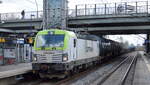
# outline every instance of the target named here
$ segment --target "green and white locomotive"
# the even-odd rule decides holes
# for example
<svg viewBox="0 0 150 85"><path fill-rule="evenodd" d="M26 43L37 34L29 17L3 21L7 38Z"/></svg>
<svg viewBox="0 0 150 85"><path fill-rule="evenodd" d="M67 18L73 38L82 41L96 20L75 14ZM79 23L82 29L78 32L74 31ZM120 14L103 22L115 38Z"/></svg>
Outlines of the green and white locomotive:
<svg viewBox="0 0 150 85"><path fill-rule="evenodd" d="M100 50L99 45L99 41L96 37L84 34L77 34L71 31L62 30L56 29L51 29L49 30L44 30L37 33L34 44L34 50L35 50L34 54L33 69L35 72L39 73L41 77L50 77L48 78L58 77L62 78L68 75L72 72L76 71L82 68L85 68L93 64L100 62L101 58L99 55Z"/></svg>

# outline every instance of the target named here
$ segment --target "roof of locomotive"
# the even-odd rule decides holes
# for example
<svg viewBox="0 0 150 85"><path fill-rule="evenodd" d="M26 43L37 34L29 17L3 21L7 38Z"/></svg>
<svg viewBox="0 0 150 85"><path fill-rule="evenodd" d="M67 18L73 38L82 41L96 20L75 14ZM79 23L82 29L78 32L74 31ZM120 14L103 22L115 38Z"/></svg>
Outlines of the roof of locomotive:
<svg viewBox="0 0 150 85"><path fill-rule="evenodd" d="M99 37L98 37L94 35L82 33L76 33L72 31L63 30L57 29L49 29L47 30L43 30L38 32L37 35L40 35L49 34L49 32L54 32L54 34L66 34L72 37L76 37L80 39L94 40L99 40Z"/></svg>
<svg viewBox="0 0 150 85"><path fill-rule="evenodd" d="M57 29L46 29L48 30L43 30L38 32L37 35L40 35L49 34L49 32L54 32L54 34L66 34L72 37L76 37L81 39L94 40L100 40L101 41L113 43L113 42L116 43L120 43L109 39L108 39L101 37L99 37L95 35L88 34L80 33L76 33L72 31L63 30Z"/></svg>
<svg viewBox="0 0 150 85"><path fill-rule="evenodd" d="M46 30L43 30L38 32L37 35L41 35L48 34L52 32L54 33L52 34L66 34L72 37L76 37L76 34L74 32L65 30L55 29L50 29Z"/></svg>

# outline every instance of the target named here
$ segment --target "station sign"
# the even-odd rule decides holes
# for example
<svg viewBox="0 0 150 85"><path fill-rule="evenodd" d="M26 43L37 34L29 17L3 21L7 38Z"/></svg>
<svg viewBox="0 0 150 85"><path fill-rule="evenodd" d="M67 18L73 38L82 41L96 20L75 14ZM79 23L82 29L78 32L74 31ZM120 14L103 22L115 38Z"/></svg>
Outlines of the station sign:
<svg viewBox="0 0 150 85"><path fill-rule="evenodd" d="M24 39L17 39L16 43L19 44L24 44Z"/></svg>
<svg viewBox="0 0 150 85"><path fill-rule="evenodd" d="M4 57L7 58L15 58L16 57L15 53L15 49L13 48L6 48L8 49L4 49Z"/></svg>

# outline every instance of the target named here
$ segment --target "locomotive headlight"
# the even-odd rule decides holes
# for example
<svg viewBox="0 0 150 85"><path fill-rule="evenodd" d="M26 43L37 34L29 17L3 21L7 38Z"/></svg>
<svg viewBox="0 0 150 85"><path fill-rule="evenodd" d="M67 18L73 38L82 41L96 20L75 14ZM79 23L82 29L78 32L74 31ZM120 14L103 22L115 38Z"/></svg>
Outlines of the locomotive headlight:
<svg viewBox="0 0 150 85"><path fill-rule="evenodd" d="M37 61L37 57L34 57L34 61Z"/></svg>
<svg viewBox="0 0 150 85"><path fill-rule="evenodd" d="M62 55L63 59L62 57L63 61L67 61L68 59L68 54L67 53Z"/></svg>
<svg viewBox="0 0 150 85"><path fill-rule="evenodd" d="M33 60L36 61L37 61L37 54L34 54Z"/></svg>

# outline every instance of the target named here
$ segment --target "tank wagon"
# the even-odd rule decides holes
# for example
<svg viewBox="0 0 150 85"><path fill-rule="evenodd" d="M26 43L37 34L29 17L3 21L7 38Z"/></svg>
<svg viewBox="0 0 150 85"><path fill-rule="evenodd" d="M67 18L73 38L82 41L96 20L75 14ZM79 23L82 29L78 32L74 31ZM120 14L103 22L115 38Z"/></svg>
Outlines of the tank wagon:
<svg viewBox="0 0 150 85"><path fill-rule="evenodd" d="M48 30L44 30L37 33L34 44L34 51L35 49L34 56L34 60L32 66L33 66L33 70L34 72L39 74L42 77L47 77L51 78L55 77L62 78L71 73L76 72L80 69L89 67L90 66L101 62L101 60L105 59L105 57L109 58L111 56L118 55L120 52L121 47L120 47L119 43L104 38L100 38L96 36L92 35L82 34L77 34L73 32L64 30L55 29L52 29Z"/></svg>
<svg viewBox="0 0 150 85"><path fill-rule="evenodd" d="M123 49L120 43L117 42L109 39L101 38L99 39L100 47L99 45L100 51L100 53L99 51L101 59L104 60L104 59L107 60L108 58L117 56L121 54Z"/></svg>

